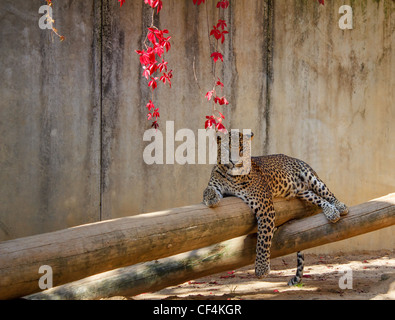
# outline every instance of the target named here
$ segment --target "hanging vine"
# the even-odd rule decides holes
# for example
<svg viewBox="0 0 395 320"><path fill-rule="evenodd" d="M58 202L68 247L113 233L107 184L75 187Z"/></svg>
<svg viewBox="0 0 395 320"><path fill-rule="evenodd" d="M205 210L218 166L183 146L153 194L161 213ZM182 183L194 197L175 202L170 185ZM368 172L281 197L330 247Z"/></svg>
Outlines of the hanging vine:
<svg viewBox="0 0 395 320"><path fill-rule="evenodd" d="M147 112L147 119L152 121L151 126L156 129L159 127L158 119L160 116L159 107L155 106L154 99L154 91L157 87L159 81L166 85L167 83L171 89L172 69L168 70L168 63L165 59L165 55L171 48L169 32L167 29L160 30L154 23L154 18L155 10L158 15L163 7L163 0L144 0L144 3L148 5L152 8L152 17L151 24L148 28L146 37L143 43L144 49L135 51L139 56L143 71L142 76L147 79L147 86L151 89L152 97L146 104ZM224 63L224 56L221 50L221 46L223 46L228 32L228 26L226 21L222 19L218 19L209 32L209 43L211 36L215 42L214 50L210 56L214 64L212 72L214 80L211 89L205 94L205 98L212 103L211 114L206 116L205 124L205 128L212 128L218 131L225 132L227 131L223 123L225 116L217 109L220 106L226 107L229 103L225 96L222 96L224 85L223 81L216 75L217 63ZM55 21L49 13L45 17L50 24L53 33L62 41L65 39L53 25ZM227 10L230 4L228 0L218 0L216 7L220 10ZM192 0L195 5L205 4L205 0ZM52 8L53 5L52 0L45 0L48 6ZM125 2L125 0L118 0L121 7ZM324 5L324 0L317 0L320 4Z"/></svg>

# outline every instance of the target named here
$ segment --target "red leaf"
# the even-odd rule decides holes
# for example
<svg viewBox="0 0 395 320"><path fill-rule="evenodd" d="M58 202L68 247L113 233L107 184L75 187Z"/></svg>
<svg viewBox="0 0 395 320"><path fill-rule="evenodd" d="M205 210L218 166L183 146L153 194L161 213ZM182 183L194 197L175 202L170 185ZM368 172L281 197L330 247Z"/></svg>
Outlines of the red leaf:
<svg viewBox="0 0 395 320"><path fill-rule="evenodd" d="M155 45L154 50L154 51L159 57L163 57L162 56L164 52L164 48L163 47L159 45Z"/></svg>
<svg viewBox="0 0 395 320"><path fill-rule="evenodd" d="M217 123L216 128L219 132L226 133L227 131L225 127L222 123ZM234 275L231 277L235 277Z"/></svg>
<svg viewBox="0 0 395 320"><path fill-rule="evenodd" d="M153 48L150 47L146 50L148 51L140 50L136 50L135 52L140 55L140 63L143 65L148 66L148 65L157 63L155 59L155 53Z"/></svg>
<svg viewBox="0 0 395 320"><path fill-rule="evenodd" d="M143 68L144 72L143 70L143 76L146 77L147 81L148 80L150 75L151 75L149 68L146 68L144 65Z"/></svg>
<svg viewBox="0 0 395 320"><path fill-rule="evenodd" d="M211 116L206 116L206 119L208 119L205 123L205 129L210 128L213 126L216 126L216 122L213 115Z"/></svg>
<svg viewBox="0 0 395 320"><path fill-rule="evenodd" d="M210 33L210 37L212 34L218 41L221 37L221 33L217 28L216 26L213 26L213 28Z"/></svg>
<svg viewBox="0 0 395 320"><path fill-rule="evenodd" d="M148 68L149 72L150 70L150 75L151 75L156 72L157 68L158 70L158 66L155 62L154 64L151 64Z"/></svg>
<svg viewBox="0 0 395 320"><path fill-rule="evenodd" d="M119 4L120 2L120 7L122 7L122 6L125 2L125 0L118 0Z"/></svg>
<svg viewBox="0 0 395 320"><path fill-rule="evenodd" d="M199 5L202 3L205 3L205 0L193 0L193 3L196 4L196 2L198 6Z"/></svg>
<svg viewBox="0 0 395 320"><path fill-rule="evenodd" d="M217 26L213 26L213 28L210 33L210 37L212 34L217 40L221 39L222 44L223 43L225 39L225 34L228 34L229 32L225 30L220 31L218 28L219 28L220 23L218 23ZM218 21L222 21L224 20L220 20Z"/></svg>
<svg viewBox="0 0 395 320"><path fill-rule="evenodd" d="M221 38L221 42L222 44L225 40L225 36L223 35L228 34L228 31L224 31L226 30L222 31Z"/></svg>
<svg viewBox="0 0 395 320"><path fill-rule="evenodd" d="M163 0L144 0L145 3L149 5L153 8L157 7L157 13L159 13L163 6L162 1Z"/></svg>
<svg viewBox="0 0 395 320"><path fill-rule="evenodd" d="M219 104L222 105L228 105L229 103L226 99L225 97L219 98L220 97L215 97L214 100L214 102Z"/></svg>
<svg viewBox="0 0 395 320"><path fill-rule="evenodd" d="M167 52L170 50L171 46L170 42L171 36L167 37L168 38L163 37L159 40L160 42L161 47L166 49L166 53ZM164 32L168 30L163 30L163 32Z"/></svg>
<svg viewBox="0 0 395 320"><path fill-rule="evenodd" d="M157 87L157 81L156 83L157 77L153 78L154 77L151 77L151 80L148 84L148 85L150 88L151 86L154 91Z"/></svg>
<svg viewBox="0 0 395 320"><path fill-rule="evenodd" d="M219 58L220 60L221 58L222 63L224 59L223 60L223 55L221 53L217 52L213 52L211 55L211 58L212 56L214 62L217 62Z"/></svg>
<svg viewBox="0 0 395 320"><path fill-rule="evenodd" d="M159 63L158 66L160 72L162 72L162 71L164 68L167 73L167 66L168 62L164 61L164 59L162 59L162 63Z"/></svg>
<svg viewBox="0 0 395 320"><path fill-rule="evenodd" d="M147 35L148 40L153 44L156 44L156 39L155 35L154 30L153 28L149 28L149 32L150 31Z"/></svg>
<svg viewBox="0 0 395 320"><path fill-rule="evenodd" d="M214 95L214 90L210 90L212 91L208 91L205 96L209 102L211 100L213 93Z"/></svg>
<svg viewBox="0 0 395 320"><path fill-rule="evenodd" d="M160 118L159 109L158 107L157 110L156 108L152 114L152 116L156 118L156 120L159 116Z"/></svg>
<svg viewBox="0 0 395 320"><path fill-rule="evenodd" d="M221 82L219 78L218 79L217 83L216 81L216 86L221 86L222 89L224 87L224 84Z"/></svg>
<svg viewBox="0 0 395 320"><path fill-rule="evenodd" d="M227 28L227 25L225 21L226 20L223 20L219 19L217 24L217 28L221 27L223 31L225 28L226 26Z"/></svg>
<svg viewBox="0 0 395 320"><path fill-rule="evenodd" d="M152 108L153 109L154 109L154 105L152 101L150 99L149 102L146 106L147 107L150 112Z"/></svg>
<svg viewBox="0 0 395 320"><path fill-rule="evenodd" d="M222 116L220 117L215 117L214 115L208 116L206 116L205 129L210 128L216 128L217 130L226 134L227 133L227 129L225 127L221 122L224 117L219 111L218 113ZM229 271L231 272L226 272L231 275L229 276L222 276L219 278L231 278L235 277L234 272L235 271Z"/></svg>
<svg viewBox="0 0 395 320"><path fill-rule="evenodd" d="M168 74L164 73L163 74L160 78L161 81L165 84L166 84L166 80L169 84L171 88L171 80L170 80L172 76L171 72L171 70Z"/></svg>
<svg viewBox="0 0 395 320"><path fill-rule="evenodd" d="M217 4L217 8L221 8L226 9L229 5L229 1L227 0L221 0L223 1L219 1Z"/></svg>
<svg viewBox="0 0 395 320"><path fill-rule="evenodd" d="M158 1L157 10L158 15L163 6L163 4L161 0Z"/></svg>
<svg viewBox="0 0 395 320"><path fill-rule="evenodd" d="M228 105L229 103L225 97L222 97L220 103L220 105L224 105L222 104Z"/></svg>

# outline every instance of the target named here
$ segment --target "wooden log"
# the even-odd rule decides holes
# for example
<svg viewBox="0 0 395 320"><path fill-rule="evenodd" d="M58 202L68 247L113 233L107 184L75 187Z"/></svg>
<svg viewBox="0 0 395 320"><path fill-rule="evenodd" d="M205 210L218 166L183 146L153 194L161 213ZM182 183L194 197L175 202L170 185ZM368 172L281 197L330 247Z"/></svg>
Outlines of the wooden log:
<svg viewBox="0 0 395 320"><path fill-rule="evenodd" d="M376 199L351 207L348 215L342 218L335 224L329 223L322 214L306 219L296 220L279 229L272 246L272 251L275 257L280 256L318 246L325 244L342 240L395 225L395 193Z"/></svg>
<svg viewBox="0 0 395 320"><path fill-rule="evenodd" d="M25 299L34 300L89 300L119 296L132 296L146 292L154 292L169 286L176 285L183 282L223 271L235 269L239 267L253 263L255 255L256 234L251 234L222 242L208 247L196 250L162 259L113 270L50 289L24 297Z"/></svg>
<svg viewBox="0 0 395 320"><path fill-rule="evenodd" d="M202 204L172 209L164 211L94 223L49 233L7 241L0 243L0 299L14 298L23 296L40 291L39 278L44 275L39 273L39 268L44 265L51 266L53 273L53 285L57 286L110 270L143 262L154 260L197 249L240 236L256 232L256 225L255 218L248 207L239 198L224 198L218 208L211 209ZM275 208L277 212L277 225L298 217L317 213L319 209L297 200L286 201L281 199L275 201Z"/></svg>
<svg viewBox="0 0 395 320"><path fill-rule="evenodd" d="M159 260L114 270L32 295L27 299L96 299L114 296L131 296L150 291L155 291L190 280L216 273L242 267L253 263L255 258L256 235L251 234L226 241L201 249ZM395 193L350 208L350 213L335 224L331 223L322 215L291 221L280 226L274 235L271 256L273 258L320 245L341 240L390 226L395 224Z"/></svg>

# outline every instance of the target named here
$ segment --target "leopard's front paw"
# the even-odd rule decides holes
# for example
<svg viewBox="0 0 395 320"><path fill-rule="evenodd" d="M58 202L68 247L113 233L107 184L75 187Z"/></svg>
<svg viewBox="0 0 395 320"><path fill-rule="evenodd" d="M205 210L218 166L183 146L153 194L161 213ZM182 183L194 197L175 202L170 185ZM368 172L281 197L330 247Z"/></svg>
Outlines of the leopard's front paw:
<svg viewBox="0 0 395 320"><path fill-rule="evenodd" d="M255 265L255 273L258 278L261 279L267 276L270 272L270 262L268 261L259 261L257 258Z"/></svg>
<svg viewBox="0 0 395 320"><path fill-rule="evenodd" d="M344 216L348 214L349 212L349 210L347 206L343 203L337 200L333 203L333 204L340 213L340 216Z"/></svg>
<svg viewBox="0 0 395 320"><path fill-rule="evenodd" d="M217 191L213 188L212 187L208 187L204 190L203 197L203 203L210 208L218 206L219 203L221 199L221 197Z"/></svg>
<svg viewBox="0 0 395 320"><path fill-rule="evenodd" d="M340 219L340 213L337 208L333 205L328 205L323 207L323 212L326 217L330 222L335 223Z"/></svg>

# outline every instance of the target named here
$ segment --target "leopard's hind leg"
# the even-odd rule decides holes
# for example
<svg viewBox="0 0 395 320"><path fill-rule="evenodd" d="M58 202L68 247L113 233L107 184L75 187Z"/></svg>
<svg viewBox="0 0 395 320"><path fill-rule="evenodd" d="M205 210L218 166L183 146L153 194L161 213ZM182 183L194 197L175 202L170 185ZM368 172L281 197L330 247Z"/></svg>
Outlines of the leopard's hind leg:
<svg viewBox="0 0 395 320"><path fill-rule="evenodd" d="M319 179L318 176L313 176L310 182L310 186L313 191L319 196L326 200L338 210L341 216L347 215L348 213L348 209L346 205L338 200L335 196L329 189L322 180Z"/></svg>
<svg viewBox="0 0 395 320"><path fill-rule="evenodd" d="M310 167L310 170L303 171L303 172L300 176L301 181L302 181L305 188L297 192L296 196L306 201L314 204L322 208L325 216L332 222L337 222L340 218L348 213L348 209L346 205L338 200L321 179L317 176L315 172Z"/></svg>
<svg viewBox="0 0 395 320"><path fill-rule="evenodd" d="M308 191L302 191L298 192L296 196L301 199L302 199L307 202L311 203L318 206L323 209L323 214L325 215L328 220L334 223L338 221L340 218L340 213L338 209L333 205L326 200L319 196L311 190L306 190Z"/></svg>

